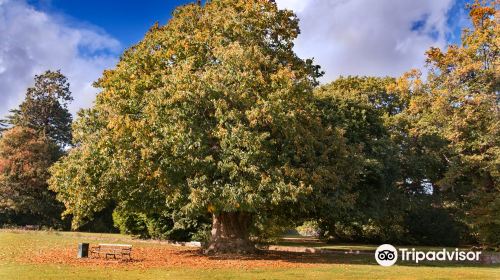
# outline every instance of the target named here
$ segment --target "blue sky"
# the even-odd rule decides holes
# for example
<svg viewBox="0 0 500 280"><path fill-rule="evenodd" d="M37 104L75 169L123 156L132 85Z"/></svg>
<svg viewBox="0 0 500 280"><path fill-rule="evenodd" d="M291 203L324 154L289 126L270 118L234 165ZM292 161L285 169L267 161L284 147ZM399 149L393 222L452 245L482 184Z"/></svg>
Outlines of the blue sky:
<svg viewBox="0 0 500 280"><path fill-rule="evenodd" d="M182 5L194 2L193 0L130 0L113 1L93 0L29 0L28 3L37 9L44 11L50 14L57 14L64 17L69 21L77 25L90 25L99 28L115 37L121 42L123 47L127 47L139 41L143 36L146 30L156 22L163 24L167 22L175 8ZM448 25L454 27L454 31L449 34L448 40L455 43L459 41L460 25L454 22L460 14L465 6L466 0L460 0L455 2L449 12ZM412 30L417 31L421 30L425 27L425 23L429 16L428 14L424 14L421 19L415 21L412 25Z"/></svg>
<svg viewBox="0 0 500 280"><path fill-rule="evenodd" d="M195 1L181 0L123 0L119 1L95 0L0 0L0 118L20 103L28 86L33 83L33 76L49 69L53 70L60 69L68 77L75 100L70 107L72 113L92 105L98 90L92 87L92 82L99 78L103 70L114 66L123 50L138 42L155 22L166 24L176 6ZM301 34L296 41L295 51L302 58L314 58L326 73L322 82L328 82L341 75L356 75L397 76L413 68L425 70L425 51L432 46L445 48L447 44L460 42L459 30L468 24L464 8L465 0L277 0L278 7L295 11L300 19Z"/></svg>
<svg viewBox="0 0 500 280"><path fill-rule="evenodd" d="M121 42L123 46L128 46L137 42L142 38L145 32L157 21L161 24L165 24L170 17L172 12L177 6L192 2L188 0L124 0L117 1L101 0L30 0L29 3L38 9L51 14L58 14L63 16L77 25L86 24L91 25L102 29L116 38Z"/></svg>

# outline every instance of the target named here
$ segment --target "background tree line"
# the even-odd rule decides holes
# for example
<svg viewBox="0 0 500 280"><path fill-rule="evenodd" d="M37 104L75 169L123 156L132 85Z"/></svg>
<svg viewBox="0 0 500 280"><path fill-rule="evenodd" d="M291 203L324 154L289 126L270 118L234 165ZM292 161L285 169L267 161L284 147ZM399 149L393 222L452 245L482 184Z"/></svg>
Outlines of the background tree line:
<svg viewBox="0 0 500 280"><path fill-rule="evenodd" d="M293 41L299 33L297 17L289 11L278 10L274 2L214 0L203 5L188 5L177 9L167 25L153 27L142 41L125 52L115 69L107 70L95 85L101 90L92 108L80 111L71 131L71 116L66 109L71 97L67 82L60 72L47 72L35 78L35 87L28 89L25 101L8 118L0 143L0 223L40 223L61 227L67 226L59 219L61 213L70 218L73 229L87 229L108 227L112 221L121 232L157 238L210 240L209 251L251 250L254 240L267 240L307 221L316 221L322 237L329 240L447 245L480 243L497 249L500 241L499 148L499 41L498 13L495 2L476 2L468 7L473 28L463 30L462 46L451 45L445 51L433 47L427 52L428 76L423 78L419 70L412 70L398 78L342 77L321 87L317 80L323 74L312 60L301 60L293 51Z"/></svg>

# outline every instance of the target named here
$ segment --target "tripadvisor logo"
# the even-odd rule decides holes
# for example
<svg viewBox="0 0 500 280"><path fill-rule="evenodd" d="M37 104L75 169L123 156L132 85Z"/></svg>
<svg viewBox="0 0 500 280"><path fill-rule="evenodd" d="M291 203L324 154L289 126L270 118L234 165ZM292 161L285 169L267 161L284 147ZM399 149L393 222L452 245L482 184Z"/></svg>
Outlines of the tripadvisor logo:
<svg viewBox="0 0 500 280"><path fill-rule="evenodd" d="M375 252L375 258L378 264L382 266L391 266L396 263L396 262L398 258L398 253L395 247L389 244L384 244L380 246L379 246Z"/></svg>
<svg viewBox="0 0 500 280"><path fill-rule="evenodd" d="M476 251L460 251L457 247L455 250L451 251L444 249L437 251L419 251L414 248L410 249L404 248L399 248L399 251L393 246L389 244L380 245L375 252L375 259L379 265L388 267L393 265L398 261L398 255L401 261L408 261L418 263L421 261L479 261L482 252Z"/></svg>

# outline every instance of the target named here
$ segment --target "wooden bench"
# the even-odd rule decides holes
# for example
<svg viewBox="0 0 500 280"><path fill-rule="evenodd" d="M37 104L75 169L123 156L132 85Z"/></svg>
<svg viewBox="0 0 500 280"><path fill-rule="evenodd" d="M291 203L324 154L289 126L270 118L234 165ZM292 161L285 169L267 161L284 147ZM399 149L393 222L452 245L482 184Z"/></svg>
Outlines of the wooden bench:
<svg viewBox="0 0 500 280"><path fill-rule="evenodd" d="M120 259L125 259L126 256L128 260L131 260L131 257L132 245L122 244L99 244L95 246L91 246L90 251L90 256L99 258L99 257L103 256L107 259L111 256L115 259L119 258Z"/></svg>

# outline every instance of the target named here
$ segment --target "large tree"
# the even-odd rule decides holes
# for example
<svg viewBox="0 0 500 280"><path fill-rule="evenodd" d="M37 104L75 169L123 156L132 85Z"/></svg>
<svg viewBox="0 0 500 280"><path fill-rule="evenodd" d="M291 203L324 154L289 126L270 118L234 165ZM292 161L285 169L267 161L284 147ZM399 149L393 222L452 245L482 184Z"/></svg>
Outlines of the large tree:
<svg viewBox="0 0 500 280"><path fill-rule="evenodd" d="M7 120L0 121L0 130L3 134L0 145L0 191L2 217L7 217L5 222L14 223L22 223L45 224L51 226L59 226L62 205L55 200L55 193L48 188L49 167L64 154L64 149L71 144L71 124L72 118L67 106L72 99L67 78L59 72L46 71L40 75L35 76L34 86L27 89L25 98L18 109L12 110Z"/></svg>
<svg viewBox="0 0 500 280"><path fill-rule="evenodd" d="M326 237L353 240L368 240L374 242L428 242L439 243L444 237L434 235L432 239L422 240L411 232L411 228L405 221L408 215L420 215L425 208L435 212L443 211L431 205L438 195L431 195L430 185L436 182L441 174L442 162L436 154L429 151L429 147L440 145L443 141L439 139L420 137L413 137L410 133L412 125L406 114L412 96L407 89L411 83L418 87L411 78L416 72L410 72L401 79L369 77L341 77L331 83L318 88L314 93L325 123L344 129L349 146L358 148L359 165L361 169L359 180L352 189L352 194L356 196L356 203L344 212L337 211L333 212L326 210L317 217Z"/></svg>
<svg viewBox="0 0 500 280"><path fill-rule="evenodd" d="M427 53L430 72L426 83L421 87L408 87L408 91L413 95L408 112L408 118L413 121L413 128L410 132L413 137L439 138L446 144L435 149L445 164L445 172L436 183L437 189L447 195L447 204L449 208L461 211L473 230L479 234L480 241L495 246L499 246L500 222L499 218L500 200L500 175L499 171L500 153L500 122L499 100L500 84L500 51L499 40L500 30L497 6L499 2L493 1L481 2L477 1L469 6L472 29L464 29L461 46L451 45L444 51L438 48L431 48Z"/></svg>
<svg viewBox="0 0 500 280"><path fill-rule="evenodd" d="M286 217L311 214L321 203L339 207L352 202L345 194L356 174L356 164L349 165L349 151L337 127L323 125L313 101L312 90L320 73L310 60L301 60L293 51L293 41L299 33L297 18L292 12L278 9L272 1L254 0L212 0L203 6L191 4L177 9L167 25L153 27L139 44L126 51L115 69L106 71L96 85L102 89L92 110L82 111L73 131L77 147L52 169L51 187L65 204L69 214L73 214L75 227L113 199L121 208L136 209L144 212L173 207L192 215L212 213L213 223L209 251L243 251L254 250L248 236L254 224L277 216Z"/></svg>
<svg viewBox="0 0 500 280"><path fill-rule="evenodd" d="M400 203L393 197L396 190L396 182L400 176L399 163L397 159L397 150L389 136L389 132L384 123L384 116L395 114L399 111L398 101L386 88L394 82L394 78L356 77L341 77L333 82L316 89L315 94L317 106L321 111L323 122L343 129L349 145L357 148L358 165L360 169L360 178L352 190L352 195L356 202L348 209L336 209L336 211L326 208L318 213L318 221L325 238L346 239L368 238L376 230L381 235L396 233L399 225L397 219L401 220L402 215L390 214L395 210L390 205ZM367 230L367 226L370 228L375 230ZM392 230L384 230L388 227Z"/></svg>
<svg viewBox="0 0 500 280"><path fill-rule="evenodd" d="M59 71L46 71L40 75L36 75L34 86L27 89L26 95L24 101L20 104L19 108L11 111L12 114L8 117L8 122L13 126L21 126L33 129L62 146L66 146L71 144L71 127L72 117L68 110L68 104L72 99L67 78Z"/></svg>
<svg viewBox="0 0 500 280"><path fill-rule="evenodd" d="M32 129L20 127L15 127L6 131L0 140L0 214L10 216L15 216L18 220L22 219L34 224L42 224L54 226L58 223L59 217L62 210L62 205L55 200L55 193L49 190L47 184L47 180L49 176L48 168L55 162L60 155L59 148L53 142L42 136Z"/></svg>

